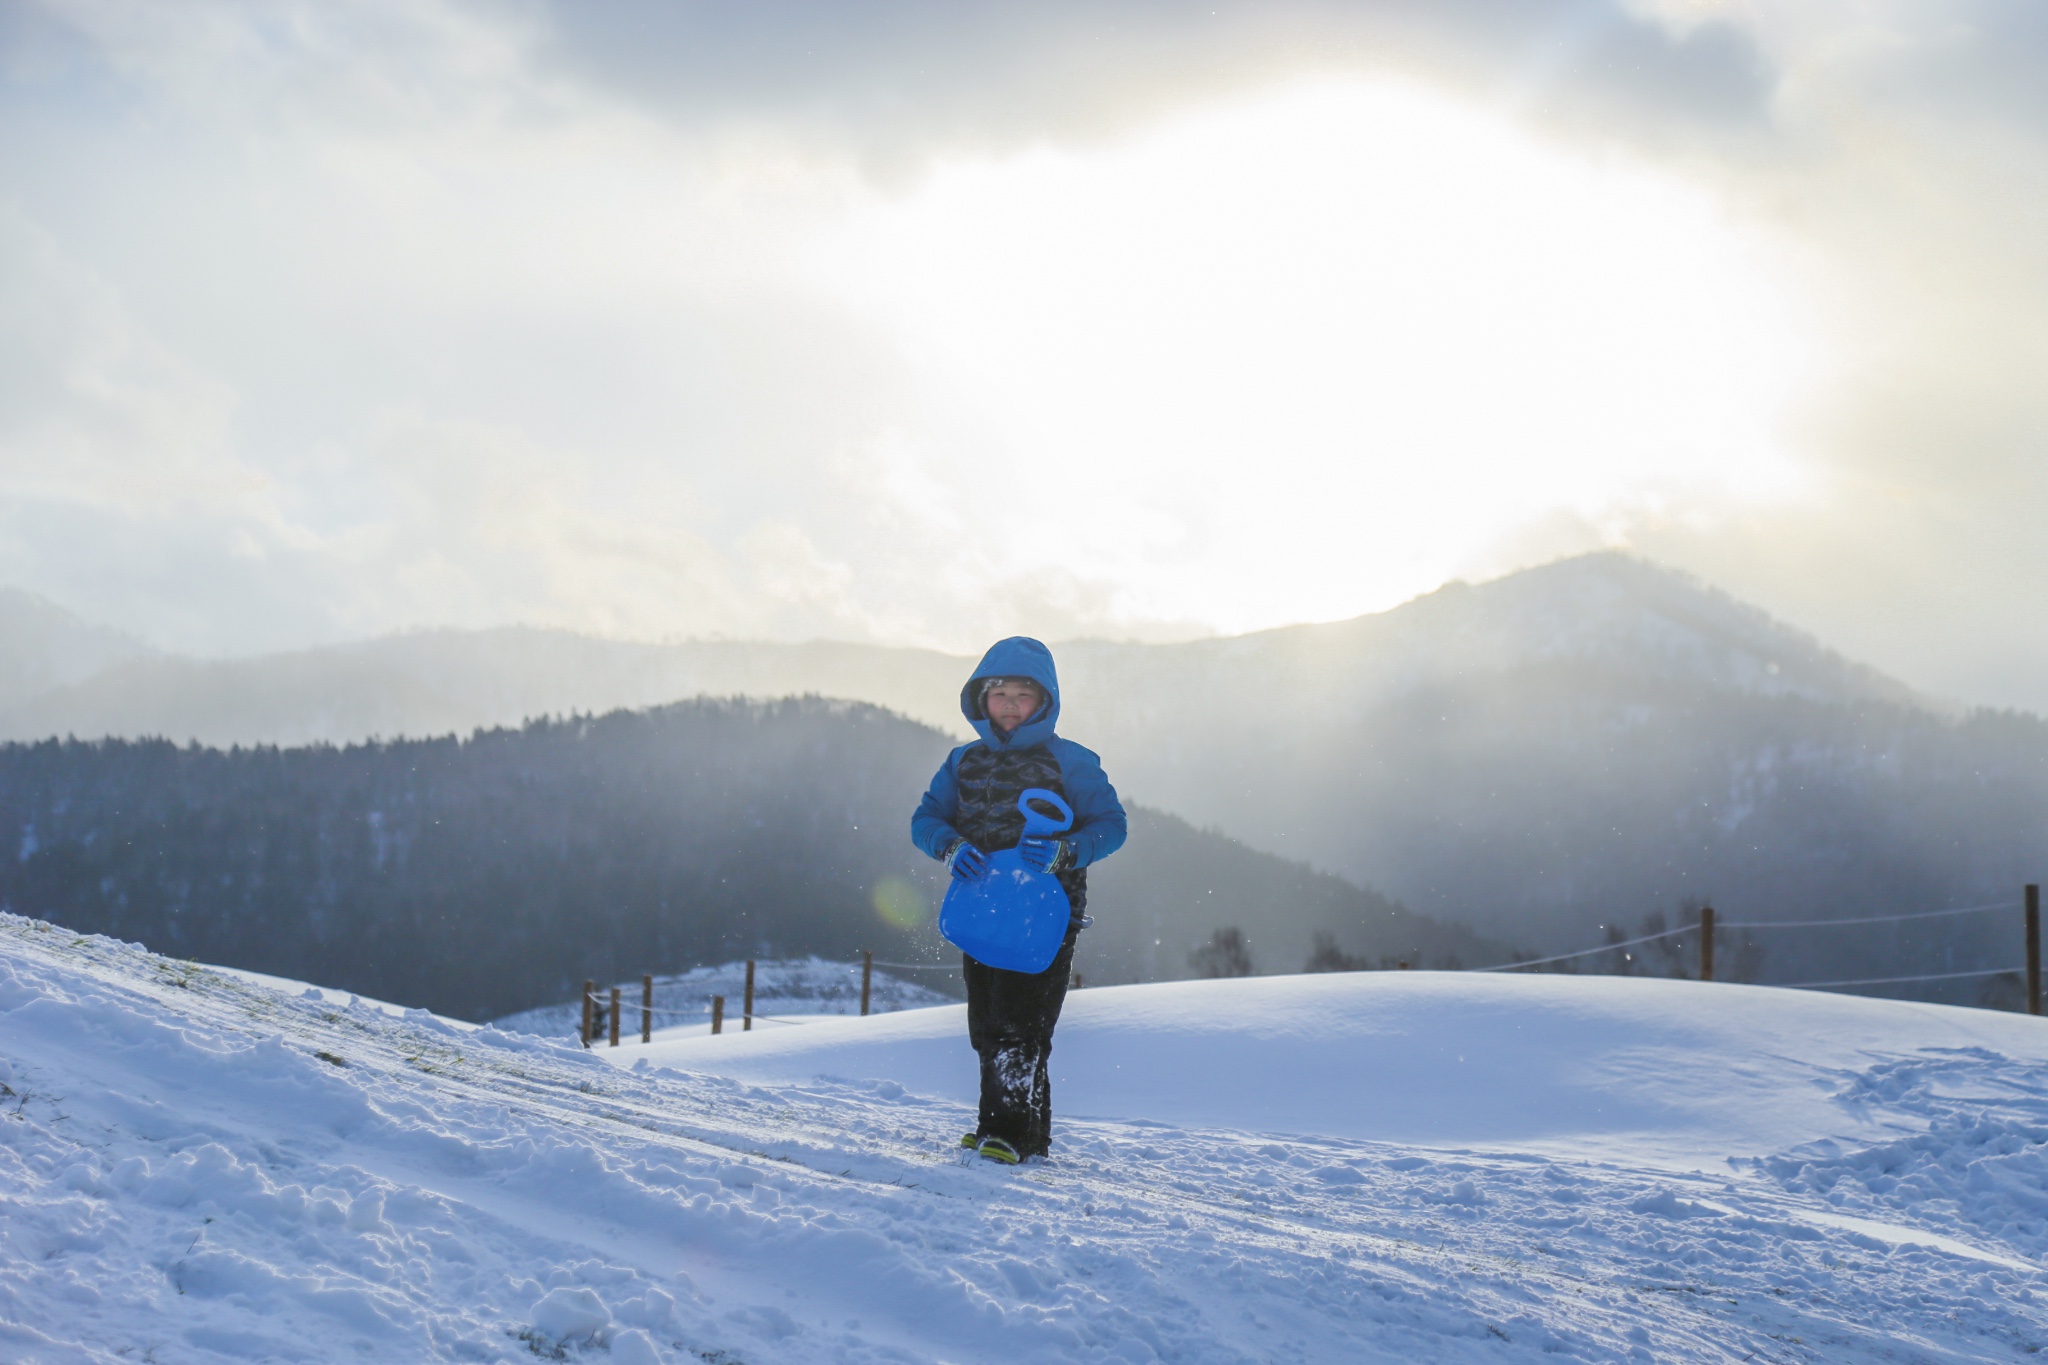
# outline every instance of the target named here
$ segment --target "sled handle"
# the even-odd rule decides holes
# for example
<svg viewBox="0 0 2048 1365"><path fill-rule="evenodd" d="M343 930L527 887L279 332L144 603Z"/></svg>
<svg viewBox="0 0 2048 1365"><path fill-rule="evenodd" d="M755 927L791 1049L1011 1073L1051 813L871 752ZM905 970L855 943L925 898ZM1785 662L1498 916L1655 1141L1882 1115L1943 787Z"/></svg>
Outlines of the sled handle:
<svg viewBox="0 0 2048 1365"><path fill-rule="evenodd" d="M1072 827L1074 819L1071 807L1060 795L1047 789L1033 788L1022 791L1016 805L1025 818L1024 833L1027 837L1064 833ZM1031 808L1030 803L1035 801L1043 802L1052 806L1061 814L1057 821Z"/></svg>

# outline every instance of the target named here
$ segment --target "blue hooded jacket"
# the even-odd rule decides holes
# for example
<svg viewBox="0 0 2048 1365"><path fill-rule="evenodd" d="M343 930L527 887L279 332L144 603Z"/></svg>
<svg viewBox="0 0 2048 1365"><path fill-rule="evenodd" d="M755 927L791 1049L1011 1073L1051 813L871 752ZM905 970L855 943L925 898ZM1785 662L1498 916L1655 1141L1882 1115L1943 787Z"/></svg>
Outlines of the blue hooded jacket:
<svg viewBox="0 0 2048 1365"><path fill-rule="evenodd" d="M961 691L962 712L981 738L953 750L937 773L912 819L911 832L915 844L934 859L942 859L962 837L953 824L959 809L960 787L957 774L962 756L972 749L1021 750L1042 744L1057 762L1065 798L1074 811L1074 826L1064 837L1072 847L1072 868L1079 869L1113 853L1124 843L1127 833L1125 813L1094 752L1054 734L1060 711L1059 686L1052 656L1046 645L1028 637L1010 637L992 646ZM980 680L991 677L1030 678L1045 692L1047 700L1036 713L1007 735L993 725L981 707Z"/></svg>

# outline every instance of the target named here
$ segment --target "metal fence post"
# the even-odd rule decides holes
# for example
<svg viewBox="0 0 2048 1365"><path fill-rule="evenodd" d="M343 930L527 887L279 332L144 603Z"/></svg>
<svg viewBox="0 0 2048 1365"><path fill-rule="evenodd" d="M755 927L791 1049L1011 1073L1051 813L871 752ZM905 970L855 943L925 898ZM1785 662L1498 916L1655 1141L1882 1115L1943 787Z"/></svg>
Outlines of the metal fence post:
<svg viewBox="0 0 2048 1365"><path fill-rule="evenodd" d="M2025 897L2025 928L2027 967L2027 997L2028 1013L2038 1016L2042 1013L2041 967L2040 890L2038 884L2027 884L2024 889Z"/></svg>

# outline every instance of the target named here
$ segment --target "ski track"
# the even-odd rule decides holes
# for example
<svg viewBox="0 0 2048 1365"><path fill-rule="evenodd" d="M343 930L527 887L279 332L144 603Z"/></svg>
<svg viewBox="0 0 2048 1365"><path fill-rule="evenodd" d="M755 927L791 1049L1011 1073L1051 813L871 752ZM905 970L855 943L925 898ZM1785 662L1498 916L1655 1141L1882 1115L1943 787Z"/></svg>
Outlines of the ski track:
<svg viewBox="0 0 2048 1365"><path fill-rule="evenodd" d="M648 1067L621 1070L571 1045L294 995L20 917L0 916L0 1359L18 1363L344 1360L821 1362L1710 1361L1940 1362L2021 1359L2048 1343L2038 1264L2048 1240L2048 1067L1977 1049L1926 1051L1829 1078L1841 1102L1899 1115L1900 1138L1860 1150L1822 1143L1692 1176L1504 1151L1463 1151L1104 1122L1063 1122L1054 1160L1013 1171L986 1166L949 1146L973 1115L885 1082L763 1086Z"/></svg>

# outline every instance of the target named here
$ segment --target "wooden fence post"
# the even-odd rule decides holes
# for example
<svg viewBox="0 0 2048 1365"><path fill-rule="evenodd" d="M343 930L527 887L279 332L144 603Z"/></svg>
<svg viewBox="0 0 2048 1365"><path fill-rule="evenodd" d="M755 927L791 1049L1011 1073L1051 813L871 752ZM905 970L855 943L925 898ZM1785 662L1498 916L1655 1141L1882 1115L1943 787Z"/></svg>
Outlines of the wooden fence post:
<svg viewBox="0 0 2048 1365"><path fill-rule="evenodd" d="M642 977L641 1031L643 1044L651 1043L653 1008L653 977L649 974Z"/></svg>
<svg viewBox="0 0 2048 1365"><path fill-rule="evenodd" d="M1714 980L1714 957L1716 912L1710 905L1701 909L1700 932L1700 981L1709 982Z"/></svg>
<svg viewBox="0 0 2048 1365"><path fill-rule="evenodd" d="M711 1033L716 1036L722 1033L725 1000L723 996L713 996L712 1001L711 1024Z"/></svg>
<svg viewBox="0 0 2048 1365"><path fill-rule="evenodd" d="M594 980L586 980L583 984L581 1022L579 1040L586 1049L591 1045L593 1032L593 1001L595 986Z"/></svg>
<svg viewBox="0 0 2048 1365"><path fill-rule="evenodd" d="M616 1047L620 1045L621 1033L621 988L615 984L610 990L609 1009L609 1046Z"/></svg>
<svg viewBox="0 0 2048 1365"><path fill-rule="evenodd" d="M750 1031L754 1012L755 986L755 960L748 959L745 967L743 1031Z"/></svg>
<svg viewBox="0 0 2048 1365"><path fill-rule="evenodd" d="M2042 1013L2041 968L2040 891L2038 884L2026 884L2025 889L2025 928L2027 967L2027 989L2028 1013L2038 1016Z"/></svg>
<svg viewBox="0 0 2048 1365"><path fill-rule="evenodd" d="M872 951L863 949L862 954L863 963L862 968L861 1000L860 1015L867 1016L870 1011L872 967Z"/></svg>

